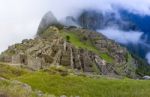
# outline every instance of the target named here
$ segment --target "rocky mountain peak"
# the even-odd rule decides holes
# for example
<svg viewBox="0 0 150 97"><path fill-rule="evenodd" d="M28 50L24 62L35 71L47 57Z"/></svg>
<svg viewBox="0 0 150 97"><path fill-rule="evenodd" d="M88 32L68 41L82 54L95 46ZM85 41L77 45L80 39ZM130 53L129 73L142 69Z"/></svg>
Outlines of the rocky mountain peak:
<svg viewBox="0 0 150 97"><path fill-rule="evenodd" d="M43 17L40 23L38 28L37 35L41 35L43 31L44 31L50 26L59 24L58 23L58 22L56 18L53 14L53 13L49 11L49 12L46 13Z"/></svg>

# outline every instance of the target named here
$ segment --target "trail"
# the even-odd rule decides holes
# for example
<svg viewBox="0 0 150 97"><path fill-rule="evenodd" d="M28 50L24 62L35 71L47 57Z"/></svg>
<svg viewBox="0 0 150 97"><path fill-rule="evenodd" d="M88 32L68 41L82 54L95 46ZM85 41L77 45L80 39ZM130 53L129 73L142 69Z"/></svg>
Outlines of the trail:
<svg viewBox="0 0 150 97"><path fill-rule="evenodd" d="M21 66L21 64L17 64L4 62L0 62L0 64L2 64L12 66Z"/></svg>

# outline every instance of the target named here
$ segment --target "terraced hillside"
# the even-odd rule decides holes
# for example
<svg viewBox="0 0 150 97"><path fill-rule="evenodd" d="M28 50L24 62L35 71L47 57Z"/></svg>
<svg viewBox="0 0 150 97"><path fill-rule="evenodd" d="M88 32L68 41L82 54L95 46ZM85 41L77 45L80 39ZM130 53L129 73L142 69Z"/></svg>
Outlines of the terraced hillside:
<svg viewBox="0 0 150 97"><path fill-rule="evenodd" d="M136 66L135 61L131 56L127 50L119 45L115 42L111 40L108 39L102 35L96 32L84 29L77 28L73 27L64 27L50 26L50 27L39 35L34 39L27 40L23 40L21 44L16 44L12 46L10 46L5 52L4 51L0 57L1 61L10 63L15 64L20 64L24 67L26 67L33 70L38 70L47 68L52 65L54 65L59 66L59 65L85 72L86 73L90 73L104 75L121 76L125 76L133 78L136 78Z"/></svg>

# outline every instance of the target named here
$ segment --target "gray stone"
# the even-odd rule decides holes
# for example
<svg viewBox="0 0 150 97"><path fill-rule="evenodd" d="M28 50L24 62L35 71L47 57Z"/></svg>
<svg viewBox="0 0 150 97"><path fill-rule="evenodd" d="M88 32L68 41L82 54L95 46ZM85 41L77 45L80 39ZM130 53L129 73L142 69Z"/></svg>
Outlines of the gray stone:
<svg viewBox="0 0 150 97"><path fill-rule="evenodd" d="M144 76L143 79L148 80L150 80L150 76Z"/></svg>
<svg viewBox="0 0 150 97"><path fill-rule="evenodd" d="M134 60L131 58L130 62L128 62L127 57L128 52L127 50L116 43L108 39L102 35L98 33L91 31L83 29L77 28L65 28L60 30L55 26L51 26L44 32L42 33L46 35L46 37L36 37L35 39L26 41L28 40L23 41L23 43L12 46L14 48L10 48L4 52L3 53L0 59L3 59L4 62L8 62L16 64L21 64L23 68L24 67L31 68L29 69L34 70L45 69L52 65L61 65L66 67L69 68L77 70L82 71L85 73L89 73L94 74L92 73L107 75L116 75L129 76L134 77L135 75L135 71L136 67L132 64L134 64ZM65 33L63 32L68 33L76 34L81 42L82 42L84 46L84 43L89 43L89 45L85 45L85 47L90 48L95 50L91 50L84 48L78 48L74 45L66 40L61 34L61 33ZM107 61L110 59L105 56L106 55L108 55L108 57L112 58L112 62ZM103 53L104 55L104 58L99 55ZM15 53L10 53L10 52L14 52Z"/></svg>
<svg viewBox="0 0 150 97"><path fill-rule="evenodd" d="M47 12L43 17L38 28L38 32L37 32L39 36L42 32L43 34L43 30L44 31L50 26L58 24L58 22L56 18L53 14L52 12Z"/></svg>

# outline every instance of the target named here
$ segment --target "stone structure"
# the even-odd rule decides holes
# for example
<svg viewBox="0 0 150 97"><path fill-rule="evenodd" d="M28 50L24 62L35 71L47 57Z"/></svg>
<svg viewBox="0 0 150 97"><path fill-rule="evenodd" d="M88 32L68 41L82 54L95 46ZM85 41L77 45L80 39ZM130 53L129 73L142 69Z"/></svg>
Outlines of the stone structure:
<svg viewBox="0 0 150 97"><path fill-rule="evenodd" d="M48 29L43 32L40 36L35 38L36 39L25 40L20 44L16 44L10 47L8 47L10 48L1 54L0 60L5 62L9 62L17 64L20 64L25 67L29 68L33 70L45 69L52 65L62 65L68 68L70 68L82 71L88 73L94 73L106 75L121 75L125 76L134 77L135 75L135 68L134 61L131 57L129 61L128 51L113 41L109 40L101 34L88 30L76 28L66 28L60 29L54 26L50 26ZM77 35L81 43L91 43L91 48L95 50L98 49L95 52L84 48L79 48L68 40L69 41L66 40L65 33L72 33L73 35ZM99 56L102 52L103 56ZM109 61L109 58L111 58L111 61Z"/></svg>

